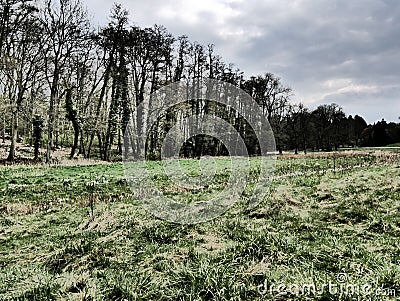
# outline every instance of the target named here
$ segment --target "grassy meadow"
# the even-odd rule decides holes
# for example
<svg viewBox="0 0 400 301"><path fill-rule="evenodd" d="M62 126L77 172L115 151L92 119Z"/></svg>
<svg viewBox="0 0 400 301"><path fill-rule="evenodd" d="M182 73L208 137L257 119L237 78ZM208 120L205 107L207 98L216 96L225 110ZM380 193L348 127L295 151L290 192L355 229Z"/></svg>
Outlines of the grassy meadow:
<svg viewBox="0 0 400 301"><path fill-rule="evenodd" d="M80 166L46 165L28 166L24 165L0 166L0 300L395 300L400 294L400 156L396 153L373 151L289 156L281 156L277 159L275 177L271 185L270 196L262 201L255 210L246 210L251 188L257 180L257 158L252 158L249 183L239 202L223 215L209 222L193 225L179 225L159 220L143 209L127 183L121 163ZM192 196L205 197L224 189L224 182L231 172L224 166L229 164L229 159L217 159L216 175L212 180L212 185L189 191L176 189L163 174L156 161L151 168L160 172L152 174L157 185L165 194L190 201ZM189 175L198 175L199 165L197 160L182 160L183 170ZM348 284L358 287L369 285L369 294L365 295L341 288ZM308 293L292 288L313 283L320 292ZM320 290L329 283L336 287L336 291ZM292 286L291 290L283 289L279 285Z"/></svg>

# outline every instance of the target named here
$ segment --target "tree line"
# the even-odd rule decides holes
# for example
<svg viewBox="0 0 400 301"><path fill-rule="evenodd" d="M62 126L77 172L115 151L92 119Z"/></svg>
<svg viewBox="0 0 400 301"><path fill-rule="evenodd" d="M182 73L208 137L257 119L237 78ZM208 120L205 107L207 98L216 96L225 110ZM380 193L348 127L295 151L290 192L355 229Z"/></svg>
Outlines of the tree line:
<svg viewBox="0 0 400 301"><path fill-rule="evenodd" d="M161 141L170 128L185 116L213 114L230 122L245 140L251 154L257 154L257 144L243 119L230 109L208 101L190 101L184 106L173 108L154 125L148 124L148 113L152 106L151 101L145 98L165 85L178 81L197 82L206 79L215 79L229 83L245 91L254 98L271 125L275 135L278 150L293 149L297 152L311 150L332 150L344 145L351 146L375 143L380 129L373 129L359 116L346 116L342 109L334 104L320 106L312 111L303 105L291 103L292 90L272 73L248 77L232 64L225 63L220 55L216 54L212 44L204 45L190 41L187 36L174 37L165 27L158 25L148 28L130 25L128 10L115 3L109 16L110 21L106 26L95 29L91 23L86 10L80 0L0 0L0 85L1 135L4 144L6 138L10 139L7 161L14 161L17 156L17 142L24 142L34 147L35 160L41 159L40 148L46 148L45 161L51 161L54 150L59 147L71 147L70 158L80 155L86 158L99 158L103 160L112 160L121 156L123 151L124 134L131 119L139 136L151 127L150 136L145 146L138 143L131 143L132 152L137 152L140 147L146 147L148 157L159 158ZM223 145L212 137L200 136L189 139L182 149L182 155L192 157L206 154L223 155L226 151Z"/></svg>

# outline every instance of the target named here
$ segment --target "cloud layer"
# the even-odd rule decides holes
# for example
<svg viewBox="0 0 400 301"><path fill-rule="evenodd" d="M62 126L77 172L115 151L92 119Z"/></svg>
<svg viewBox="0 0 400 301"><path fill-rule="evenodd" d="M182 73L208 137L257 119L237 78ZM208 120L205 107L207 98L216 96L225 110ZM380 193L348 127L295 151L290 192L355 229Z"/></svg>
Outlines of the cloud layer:
<svg viewBox="0 0 400 301"><path fill-rule="evenodd" d="M400 113L400 1L392 0L330 0L284 0L280 1L266 0L148 0L144 1L121 0L120 3L130 11L132 21L141 26L163 25L175 35L187 34L191 40L206 44L211 43L216 44L216 50L228 62L233 62L248 75L272 72L281 77L284 83L292 87L295 94L293 101L305 103L312 108L319 104L335 102L343 107L348 114L361 114L371 123L382 119L397 121ZM97 24L102 25L107 23L107 19L112 3L105 0L86 0L85 4Z"/></svg>

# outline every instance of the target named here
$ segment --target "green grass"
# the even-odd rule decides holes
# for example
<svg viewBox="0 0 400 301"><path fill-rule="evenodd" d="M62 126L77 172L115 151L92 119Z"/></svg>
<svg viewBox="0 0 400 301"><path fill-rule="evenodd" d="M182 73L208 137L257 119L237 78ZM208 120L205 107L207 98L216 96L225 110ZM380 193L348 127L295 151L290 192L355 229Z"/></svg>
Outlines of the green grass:
<svg viewBox="0 0 400 301"><path fill-rule="evenodd" d="M255 210L246 211L246 202L258 176L257 158L251 159L250 182L240 202L222 216L210 222L193 225L177 225L156 219L142 208L124 178L122 165L118 163L83 167L28 167L22 166L0 167L0 188L2 195L0 206L0 300L338 300L357 300L356 296L328 294L272 296L258 293L262 285L296 284L300 285L314 283L318 289L328 282L339 284L337 277L340 273L346 273L349 283L361 286L368 283L374 288L394 289L398 297L400 292L400 162L397 156L379 156L360 154L346 157L330 158L308 157L278 159L276 169L277 177L272 184L270 197L264 199ZM198 191L178 191L163 173L159 162L149 163L157 186L168 195L177 199L186 199L196 193L205 198L223 189L225 180L229 175L229 160L219 158L216 162L216 176L209 188ZM200 172L198 160L184 160L181 167L188 176L198 176ZM93 217L89 206L92 180L96 183ZM360 299L381 300L396 300L389 296L374 295Z"/></svg>
<svg viewBox="0 0 400 301"><path fill-rule="evenodd" d="M385 146L388 147L400 147L400 143L394 143L396 144L392 144Z"/></svg>

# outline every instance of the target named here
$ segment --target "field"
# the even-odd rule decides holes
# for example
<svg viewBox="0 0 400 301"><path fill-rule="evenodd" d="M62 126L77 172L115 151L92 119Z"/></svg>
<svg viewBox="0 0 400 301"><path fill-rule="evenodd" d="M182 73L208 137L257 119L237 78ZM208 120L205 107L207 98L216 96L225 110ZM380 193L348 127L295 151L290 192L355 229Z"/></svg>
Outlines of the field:
<svg viewBox="0 0 400 301"><path fill-rule="evenodd" d="M270 193L255 210L247 211L248 189L243 194L241 200L225 214L209 222L193 225L178 225L157 219L143 209L128 186L121 163L81 166L44 165L30 166L0 166L0 188L2 195L0 206L0 300L395 300L400 294L400 157L396 153L372 151L279 157ZM220 168L210 187L188 192L175 189L166 181L164 176L155 177L166 194L187 199L192 195L204 196L222 189L224 180L228 175L225 168ZM182 160L188 174L197 172L198 168L197 160ZM257 179L257 158L252 158L249 188ZM229 161L220 157L218 165L223 166Z"/></svg>

